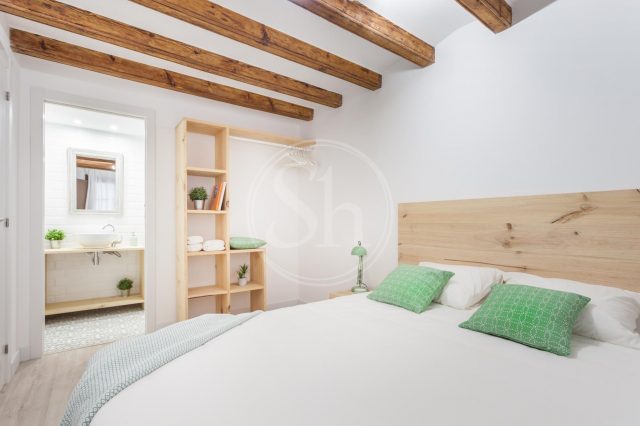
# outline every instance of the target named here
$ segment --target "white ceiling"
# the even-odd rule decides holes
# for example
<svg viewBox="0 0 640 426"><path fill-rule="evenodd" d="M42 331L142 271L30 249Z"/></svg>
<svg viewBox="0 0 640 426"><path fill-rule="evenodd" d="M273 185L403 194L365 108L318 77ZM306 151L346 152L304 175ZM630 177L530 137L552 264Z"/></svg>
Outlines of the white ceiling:
<svg viewBox="0 0 640 426"><path fill-rule="evenodd" d="M45 105L45 112L44 119L46 123L58 124L62 125L111 133L142 137L145 135L145 123L144 119L131 117L81 108L47 102Z"/></svg>
<svg viewBox="0 0 640 426"><path fill-rule="evenodd" d="M367 90L336 78L207 31L126 0L64 0L64 2L129 24L298 79L345 95L345 101ZM407 61L342 29L286 0L215 0L219 4L378 72L383 74L399 61L404 61L409 66L414 66ZM453 0L363 0L369 7L435 46L457 29L476 20ZM328 108L322 106L262 89L151 57L81 36L8 15L7 19L10 26L123 57L221 83L287 100L317 109ZM20 62L24 67L45 70L47 66L43 61L21 57ZM531 2L549 0L525 0Z"/></svg>

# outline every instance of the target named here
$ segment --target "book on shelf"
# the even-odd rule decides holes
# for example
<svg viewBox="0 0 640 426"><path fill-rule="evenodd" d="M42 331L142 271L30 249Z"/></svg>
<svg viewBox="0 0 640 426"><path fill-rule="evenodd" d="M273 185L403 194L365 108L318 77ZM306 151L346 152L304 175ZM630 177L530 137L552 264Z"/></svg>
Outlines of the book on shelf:
<svg viewBox="0 0 640 426"><path fill-rule="evenodd" d="M216 200L215 202L218 192L218 185L214 183L213 186L211 194L212 194L210 200L210 210L216 210Z"/></svg>
<svg viewBox="0 0 640 426"><path fill-rule="evenodd" d="M212 196L210 208L212 210L221 211L224 205L224 199L226 191L227 182L220 182L222 183L215 184L212 192Z"/></svg>
<svg viewBox="0 0 640 426"><path fill-rule="evenodd" d="M226 190L227 182L222 182L219 190L218 199L217 210L222 210L223 208L224 199L226 194Z"/></svg>

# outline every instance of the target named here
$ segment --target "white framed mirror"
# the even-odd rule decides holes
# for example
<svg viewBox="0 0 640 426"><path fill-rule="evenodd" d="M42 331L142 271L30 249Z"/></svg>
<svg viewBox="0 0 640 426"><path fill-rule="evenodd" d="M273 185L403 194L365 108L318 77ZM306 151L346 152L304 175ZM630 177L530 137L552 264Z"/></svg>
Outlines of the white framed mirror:
<svg viewBox="0 0 640 426"><path fill-rule="evenodd" d="M123 155L118 153L102 152L70 148L68 152L68 167L70 212L81 214L91 213L108 214L122 214L123 190Z"/></svg>

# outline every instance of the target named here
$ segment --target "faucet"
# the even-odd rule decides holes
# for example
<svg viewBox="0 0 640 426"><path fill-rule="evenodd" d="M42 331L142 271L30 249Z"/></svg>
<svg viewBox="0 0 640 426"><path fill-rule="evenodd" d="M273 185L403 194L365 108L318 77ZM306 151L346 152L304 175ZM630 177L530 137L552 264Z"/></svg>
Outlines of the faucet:
<svg viewBox="0 0 640 426"><path fill-rule="evenodd" d="M106 230L105 229L110 227L113 233L115 234L115 228L112 224L108 224L104 226L103 226L102 230ZM122 238L119 239L121 240L116 241L112 241L111 246L112 247L116 247L116 245L122 242Z"/></svg>

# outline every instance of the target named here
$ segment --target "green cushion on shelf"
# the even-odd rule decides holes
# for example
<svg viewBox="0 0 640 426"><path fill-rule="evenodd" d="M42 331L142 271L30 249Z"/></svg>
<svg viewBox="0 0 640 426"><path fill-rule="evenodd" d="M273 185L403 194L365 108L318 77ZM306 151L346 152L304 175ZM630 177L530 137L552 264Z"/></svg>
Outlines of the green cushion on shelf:
<svg viewBox="0 0 640 426"><path fill-rule="evenodd" d="M244 237L231 237L229 243L231 249L254 249L259 248L267 244L265 241L256 238Z"/></svg>
<svg viewBox="0 0 640 426"><path fill-rule="evenodd" d="M578 294L522 285L512 284L504 285L495 285L487 299L468 321L461 323L460 327L508 339L529 346L559 355L568 356L571 352L571 340L573 327L581 311L591 299Z"/></svg>
<svg viewBox="0 0 640 426"><path fill-rule="evenodd" d="M398 306L417 313L425 311L432 301L440 295L442 290L454 273L426 267L410 265L399 265L395 270L391 272L375 290L367 296L369 299Z"/></svg>

